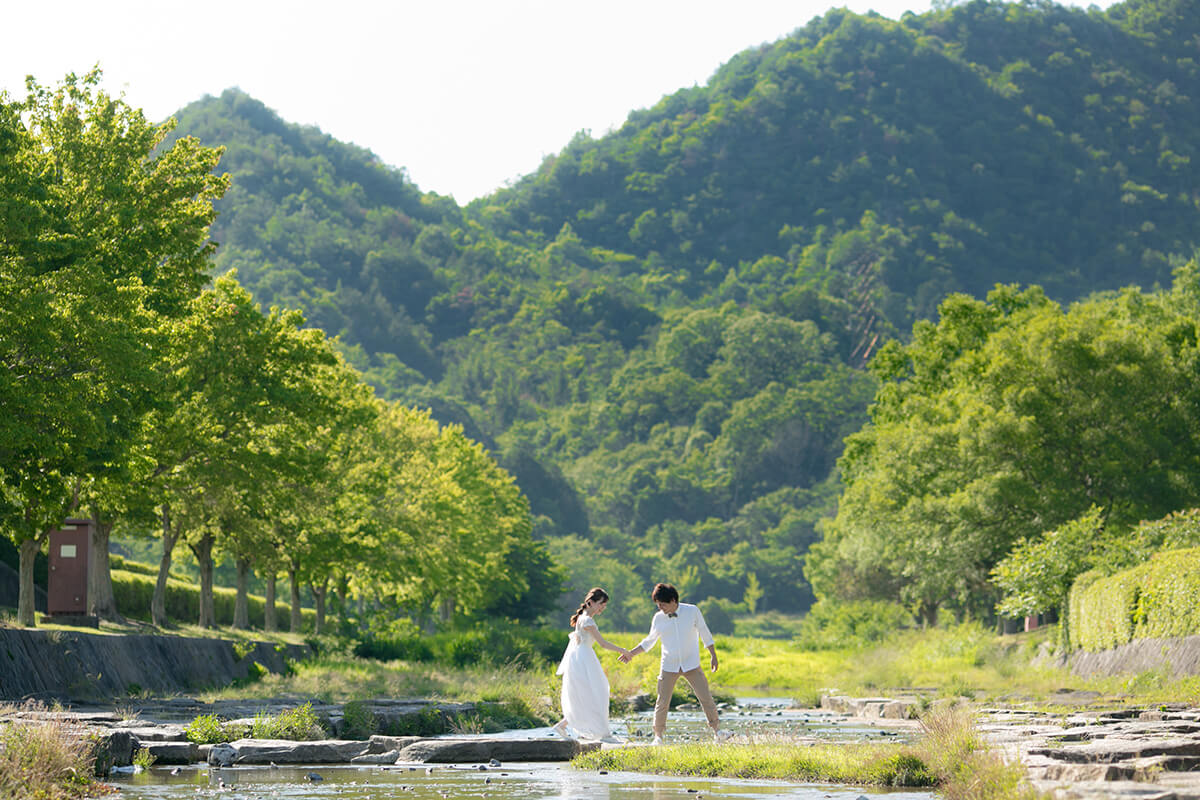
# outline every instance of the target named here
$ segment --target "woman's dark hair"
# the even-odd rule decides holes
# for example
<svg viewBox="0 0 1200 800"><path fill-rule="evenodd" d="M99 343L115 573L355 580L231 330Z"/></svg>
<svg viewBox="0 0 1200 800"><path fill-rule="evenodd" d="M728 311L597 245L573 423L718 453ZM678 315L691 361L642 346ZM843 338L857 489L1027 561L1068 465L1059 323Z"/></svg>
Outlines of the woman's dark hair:
<svg viewBox="0 0 1200 800"><path fill-rule="evenodd" d="M654 588L651 596L653 601L670 603L679 601L679 595L677 590L673 585L664 583L658 583Z"/></svg>
<svg viewBox="0 0 1200 800"><path fill-rule="evenodd" d="M588 602L607 603L609 599L608 593L599 587L593 587L587 594L577 610L570 618L570 626L574 627L579 617L584 611Z"/></svg>

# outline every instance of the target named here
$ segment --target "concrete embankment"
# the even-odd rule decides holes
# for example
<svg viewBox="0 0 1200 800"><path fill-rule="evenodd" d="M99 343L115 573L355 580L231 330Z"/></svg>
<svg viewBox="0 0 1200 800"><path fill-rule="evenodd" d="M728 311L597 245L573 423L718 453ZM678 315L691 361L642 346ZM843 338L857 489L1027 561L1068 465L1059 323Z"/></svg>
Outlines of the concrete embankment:
<svg viewBox="0 0 1200 800"><path fill-rule="evenodd" d="M311 657L311 649L304 645L279 645L261 642L243 644L225 640L153 635L110 635L73 632L0 628L0 700L17 701L28 698L51 699L66 701L121 697L144 692L169 694L224 686L262 670L283 674L289 662Z"/></svg>
<svg viewBox="0 0 1200 800"><path fill-rule="evenodd" d="M1070 654L1057 657L1054 662L1057 666L1064 667L1081 676L1114 675L1134 675L1149 671L1165 671L1173 678L1200 674L1200 635L1174 638L1138 639L1112 649L1096 652L1076 651Z"/></svg>

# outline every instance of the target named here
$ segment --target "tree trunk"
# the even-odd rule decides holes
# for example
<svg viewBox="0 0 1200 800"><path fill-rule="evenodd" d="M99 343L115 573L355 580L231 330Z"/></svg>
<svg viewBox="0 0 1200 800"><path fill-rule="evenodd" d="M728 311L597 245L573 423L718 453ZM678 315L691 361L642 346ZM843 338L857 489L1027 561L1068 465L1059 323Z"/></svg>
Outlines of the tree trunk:
<svg viewBox="0 0 1200 800"><path fill-rule="evenodd" d="M112 523L103 521L100 512L96 510L92 517L91 550L88 568L87 613L114 622L125 622L124 618L117 612L111 577L109 553L109 545Z"/></svg>
<svg viewBox="0 0 1200 800"><path fill-rule="evenodd" d="M264 631L270 633L276 632L277 626L275 609L276 601L276 574L272 571L265 576L266 587L265 592L264 625Z"/></svg>
<svg viewBox="0 0 1200 800"><path fill-rule="evenodd" d="M178 538L178 531L174 530L170 521L169 507L165 503L162 507L162 555L151 605L152 622L156 627L163 628L168 627L168 622L165 604L165 598L173 551Z"/></svg>
<svg viewBox="0 0 1200 800"><path fill-rule="evenodd" d="M30 628L36 627L35 603L34 566L35 559L40 549L41 542L39 538L21 540L19 547L19 591L17 625Z"/></svg>
<svg viewBox="0 0 1200 800"><path fill-rule="evenodd" d="M250 568L249 558L238 558L236 561L237 581L235 607L232 627L237 630L249 630L248 607L248 576Z"/></svg>
<svg viewBox="0 0 1200 800"><path fill-rule="evenodd" d="M290 599L291 603L290 614L290 629L292 633L301 633L302 621L300 603L300 589L298 575L298 564L294 558L289 564L288 573L290 585Z"/></svg>
<svg viewBox="0 0 1200 800"><path fill-rule="evenodd" d="M338 616L343 625L348 621L348 580L344 577L335 584L335 591L338 601Z"/></svg>
<svg viewBox="0 0 1200 800"><path fill-rule="evenodd" d="M310 583L310 589L314 597L315 613L315 634L320 636L323 632L325 615L325 604L328 591L328 578L321 581L319 585L316 582Z"/></svg>
<svg viewBox="0 0 1200 800"><path fill-rule="evenodd" d="M212 550L214 539L211 533L205 533L196 544L189 545L198 562L200 575L200 597L199 624L201 628L211 629L216 627L213 593L213 571Z"/></svg>
<svg viewBox="0 0 1200 800"><path fill-rule="evenodd" d="M919 611L919 615L924 629L929 629L937 626L939 607L937 602L926 600L921 602Z"/></svg>

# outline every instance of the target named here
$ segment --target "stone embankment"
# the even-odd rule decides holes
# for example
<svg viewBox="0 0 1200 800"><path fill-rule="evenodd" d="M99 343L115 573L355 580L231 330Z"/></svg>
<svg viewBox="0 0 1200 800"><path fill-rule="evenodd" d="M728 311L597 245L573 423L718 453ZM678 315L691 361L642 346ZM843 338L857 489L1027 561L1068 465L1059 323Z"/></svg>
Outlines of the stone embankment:
<svg viewBox="0 0 1200 800"><path fill-rule="evenodd" d="M30 698L63 702L128 696L145 693L166 694L224 686L263 671L283 674L291 661L301 661L313 655L307 645L287 645L262 642L240 643L226 640L156 635L108 635L73 631L0 628L0 701L18 701Z"/></svg>

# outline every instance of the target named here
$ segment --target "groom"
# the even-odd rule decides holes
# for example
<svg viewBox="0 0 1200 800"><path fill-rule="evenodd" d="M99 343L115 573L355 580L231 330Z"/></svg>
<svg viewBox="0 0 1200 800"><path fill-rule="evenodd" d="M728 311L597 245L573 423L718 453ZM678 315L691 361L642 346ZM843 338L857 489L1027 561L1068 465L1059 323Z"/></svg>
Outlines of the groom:
<svg viewBox="0 0 1200 800"><path fill-rule="evenodd" d="M661 641L661 661L653 726L653 745L660 745L665 731L667 714L675 685L681 676L687 680L705 713L708 723L719 741L729 734L720 730L719 716L711 695L706 677L701 668L698 639L703 641L710 654L710 668L714 673L719 667L713 638L698 607L694 605L680 603L677 589L669 584L659 583L653 588L652 599L659 610L653 617L649 635L633 649L619 657L620 662L627 663L635 656L652 648L656 641Z"/></svg>

